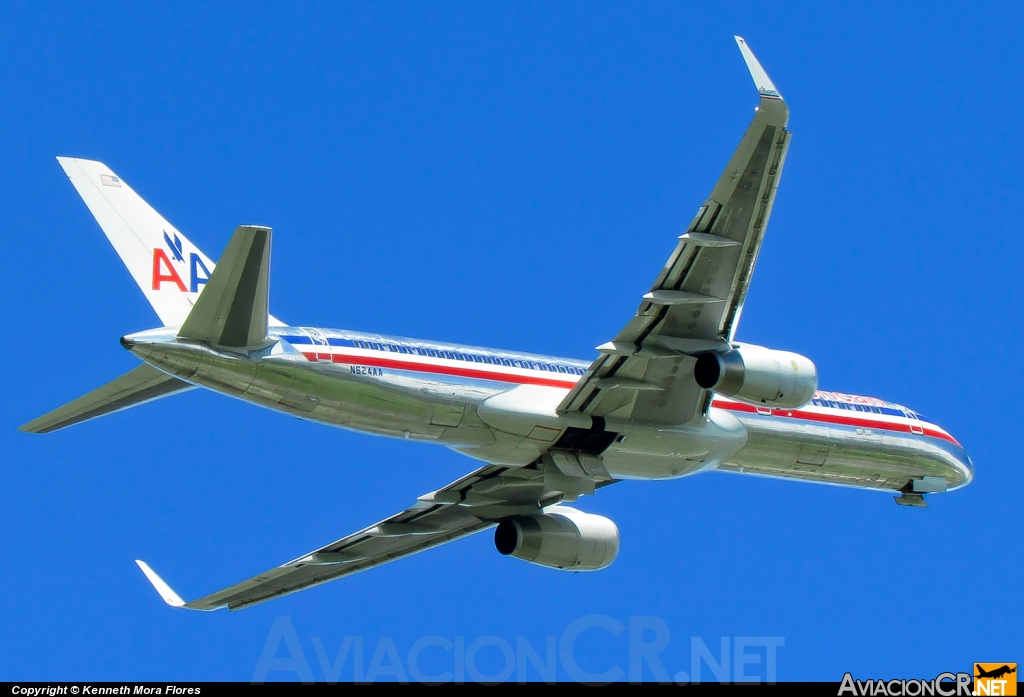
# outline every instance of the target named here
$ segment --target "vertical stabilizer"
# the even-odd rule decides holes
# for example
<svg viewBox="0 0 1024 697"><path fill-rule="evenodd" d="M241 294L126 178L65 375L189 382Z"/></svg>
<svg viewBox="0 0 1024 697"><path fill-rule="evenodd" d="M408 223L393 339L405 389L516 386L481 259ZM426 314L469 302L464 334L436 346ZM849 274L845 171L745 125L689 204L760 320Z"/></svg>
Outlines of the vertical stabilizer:
<svg viewBox="0 0 1024 697"><path fill-rule="evenodd" d="M58 156L58 161L134 279L165 326L181 327L215 268L213 262L179 231L149 205L119 177L101 162Z"/></svg>

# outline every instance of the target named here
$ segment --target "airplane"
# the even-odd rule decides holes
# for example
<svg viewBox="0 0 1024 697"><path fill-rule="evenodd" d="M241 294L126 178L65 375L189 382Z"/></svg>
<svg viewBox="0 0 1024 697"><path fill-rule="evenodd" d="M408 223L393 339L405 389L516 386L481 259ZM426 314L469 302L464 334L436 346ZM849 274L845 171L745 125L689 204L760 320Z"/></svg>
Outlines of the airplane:
<svg viewBox="0 0 1024 697"><path fill-rule="evenodd" d="M976 666L976 673L975 678L990 678L997 679L1016 672L1015 663L1013 667L1007 664L1005 664L999 667L990 671L983 670L980 666Z"/></svg>
<svg viewBox="0 0 1024 697"><path fill-rule="evenodd" d="M888 491L901 506L926 507L925 495L955 490L971 482L975 468L963 448L947 431L911 409L880 399L820 390L813 361L795 353L738 342L734 338L790 142L787 104L743 39L735 39L760 96L757 111L720 179L683 233L631 319L587 361L344 330L289 326L268 313L270 228L239 225L216 264L100 161L58 157L59 163L158 316L163 326L121 337L121 345L144 362L125 375L21 427L24 432L45 433L199 387L312 421L356 431L441 444L481 462L478 468L454 482L418 497L410 508L222 591L186 603L142 560L138 566L167 605L195 610L238 609L346 576L493 527L497 552L547 567L573 571L601 570L613 562L619 550L619 532L613 520L566 505L622 480L666 480L714 470Z"/></svg>

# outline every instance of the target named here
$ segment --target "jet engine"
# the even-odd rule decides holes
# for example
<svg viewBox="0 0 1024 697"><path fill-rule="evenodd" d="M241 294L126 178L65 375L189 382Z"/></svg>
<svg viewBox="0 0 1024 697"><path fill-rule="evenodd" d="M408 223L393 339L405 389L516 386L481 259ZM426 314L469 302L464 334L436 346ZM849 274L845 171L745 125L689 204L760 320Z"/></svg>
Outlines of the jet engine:
<svg viewBox="0 0 1024 697"><path fill-rule="evenodd" d="M502 555L509 555L533 563L559 569L578 571L603 569L613 562L619 549L619 532L614 522L602 516L585 513L565 506L553 506L546 509L544 514L509 518L499 522L495 532L495 546Z"/></svg>
<svg viewBox="0 0 1024 697"><path fill-rule="evenodd" d="M774 350L750 344L733 344L733 349L724 353L705 353L698 356L694 370L694 377L700 387L752 404L786 408L797 408L810 402L817 387L816 367L809 359L796 353Z"/></svg>

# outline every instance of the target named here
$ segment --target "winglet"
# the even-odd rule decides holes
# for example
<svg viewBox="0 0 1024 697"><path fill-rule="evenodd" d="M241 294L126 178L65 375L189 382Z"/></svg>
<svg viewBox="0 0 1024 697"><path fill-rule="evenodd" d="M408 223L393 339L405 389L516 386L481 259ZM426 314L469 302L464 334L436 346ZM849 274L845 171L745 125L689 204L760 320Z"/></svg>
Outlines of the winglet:
<svg viewBox="0 0 1024 697"><path fill-rule="evenodd" d="M781 100L782 97L762 66L751 50L746 42L742 37L734 36L743 58L761 97L764 98Z"/></svg>
<svg viewBox="0 0 1024 697"><path fill-rule="evenodd" d="M164 602L173 607L183 607L185 603L143 560L135 560L137 564Z"/></svg>
<svg viewBox="0 0 1024 697"><path fill-rule="evenodd" d="M742 37L734 36L743 58L760 96L759 112L772 124L785 126L788 121L789 112L781 94L775 86L758 60L750 49L748 44Z"/></svg>

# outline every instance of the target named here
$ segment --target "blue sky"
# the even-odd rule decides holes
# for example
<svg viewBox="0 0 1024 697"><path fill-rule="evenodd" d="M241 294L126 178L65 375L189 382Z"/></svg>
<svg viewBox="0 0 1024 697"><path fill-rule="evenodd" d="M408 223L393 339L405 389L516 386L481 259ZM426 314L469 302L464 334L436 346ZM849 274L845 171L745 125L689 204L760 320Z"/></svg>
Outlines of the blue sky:
<svg viewBox="0 0 1024 697"><path fill-rule="evenodd" d="M324 679L314 636L332 660L348 636L362 639L366 662L390 641L401 659L424 636L484 645L475 660L484 675L502 670L500 641L539 647L590 615L671 634L661 659L669 676L689 669L694 636L718 657L721 638L780 637L778 679L929 677L979 661L1024 660L1020 499L1021 303L1022 10L1014 3L705 4L663 3L75 3L17 3L0 7L0 148L5 166L0 202L5 245L0 276L9 332L2 351L8 374L2 418L4 485L0 491L0 679L251 679L276 621L290 627L316 680ZM475 466L446 449L328 429L198 390L41 438L18 433L16 426L135 367L116 339L158 322L53 158L64 154L103 160L212 257L239 223L273 226L272 311L283 320L586 358L627 320L731 154L757 101L731 35L745 36L791 105L793 141L738 338L805 354L817 362L822 387L899 401L928 415L964 442L978 467L975 483L917 510L898 507L885 494L716 474L665 482L616 484L580 506L614 518L623 535L619 559L602 573L564 574L497 555L487 534L241 612L187 613L164 607L131 560L144 557L182 596L197 597L253 575L390 514ZM575 658L589 672L628 667L627 635L595 626L580 635ZM456 651L434 646L420 654L426 674L453 670Z"/></svg>

